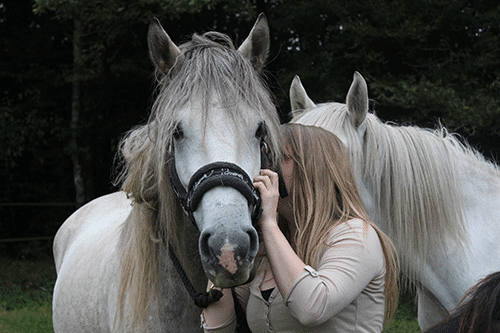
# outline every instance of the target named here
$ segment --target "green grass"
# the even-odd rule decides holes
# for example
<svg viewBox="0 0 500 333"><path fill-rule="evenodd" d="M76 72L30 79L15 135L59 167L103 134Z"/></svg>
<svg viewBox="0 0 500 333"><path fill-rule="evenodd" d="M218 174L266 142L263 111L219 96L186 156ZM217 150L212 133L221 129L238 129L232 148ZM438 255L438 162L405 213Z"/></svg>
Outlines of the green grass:
<svg viewBox="0 0 500 333"><path fill-rule="evenodd" d="M52 327L51 308L51 303L44 303L46 304L39 305L31 304L22 308L9 311L6 311L0 308L0 332L18 333L37 332L54 332Z"/></svg>
<svg viewBox="0 0 500 333"><path fill-rule="evenodd" d="M404 289L400 291L400 296L398 306L395 315L389 325L387 325L383 332L386 333L421 333L417 320L417 305L416 300L414 294L410 291Z"/></svg>
<svg viewBox="0 0 500 333"><path fill-rule="evenodd" d="M35 260L17 260L2 258L0 261L0 332L18 333L37 332L53 332L52 323L52 314L51 307L52 293L55 281L55 273L54 264L52 258L39 259Z"/></svg>
<svg viewBox="0 0 500 333"><path fill-rule="evenodd" d="M0 333L16 333L53 332L51 303L56 274L53 261L51 257L34 260L19 260L0 258ZM401 293L398 308L392 322L384 329L383 333L420 333L416 318L417 310L414 296L411 292L403 290Z"/></svg>

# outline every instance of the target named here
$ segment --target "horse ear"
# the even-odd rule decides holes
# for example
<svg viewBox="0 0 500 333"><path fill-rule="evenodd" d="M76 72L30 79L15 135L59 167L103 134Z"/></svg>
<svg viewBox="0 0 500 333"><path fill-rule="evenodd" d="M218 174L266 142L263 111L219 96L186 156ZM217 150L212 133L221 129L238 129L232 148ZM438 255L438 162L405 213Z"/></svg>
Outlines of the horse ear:
<svg viewBox="0 0 500 333"><path fill-rule="evenodd" d="M178 47L173 43L168 35L164 30L157 18L153 18L149 26L148 39L149 52L151 60L159 71L165 74L176 64L177 60L181 53Z"/></svg>
<svg viewBox="0 0 500 333"><path fill-rule="evenodd" d="M354 73L353 81L347 95L347 108L354 126L356 127L360 126L363 122L367 114L368 110L368 93L367 86L366 82L362 76L358 71Z"/></svg>
<svg viewBox="0 0 500 333"><path fill-rule="evenodd" d="M316 106L314 102L310 99L305 90L298 75L295 75L290 88L290 92L291 112L293 117L298 116L302 111Z"/></svg>
<svg viewBox="0 0 500 333"><path fill-rule="evenodd" d="M258 17L256 22L253 27L249 35L238 49L241 54L250 61L253 66L255 70L260 71L264 66L267 59L270 47L270 39L269 28L267 19L262 12Z"/></svg>

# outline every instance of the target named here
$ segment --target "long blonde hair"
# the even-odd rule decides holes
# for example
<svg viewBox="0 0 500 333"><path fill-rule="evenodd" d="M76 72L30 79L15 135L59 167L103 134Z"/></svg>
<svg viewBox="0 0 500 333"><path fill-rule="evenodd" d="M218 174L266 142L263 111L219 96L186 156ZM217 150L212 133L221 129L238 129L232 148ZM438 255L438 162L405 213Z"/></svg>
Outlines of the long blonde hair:
<svg viewBox="0 0 500 333"><path fill-rule="evenodd" d="M390 319L396 310L398 297L398 267L397 256L391 239L370 221L364 207L356 187L346 151L338 137L330 132L318 127L295 124L283 124L282 129L284 158L291 158L294 164L293 173L293 182L290 191L297 231L294 235L288 235L289 239L297 254L306 264L316 267L334 227L351 219L359 219L374 228L381 242L386 264L385 287L385 320Z"/></svg>

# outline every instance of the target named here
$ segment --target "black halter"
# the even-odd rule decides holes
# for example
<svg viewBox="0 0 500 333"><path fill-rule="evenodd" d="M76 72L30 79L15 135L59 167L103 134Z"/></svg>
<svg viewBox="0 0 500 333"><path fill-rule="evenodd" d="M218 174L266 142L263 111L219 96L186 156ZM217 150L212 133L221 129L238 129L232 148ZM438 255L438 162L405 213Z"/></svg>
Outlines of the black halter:
<svg viewBox="0 0 500 333"><path fill-rule="evenodd" d="M232 187L239 191L247 200L251 213L253 223L257 222L260 215L260 204L261 200L260 195L253 185L253 182L243 169L234 163L224 162L216 162L208 164L202 167L194 173L190 180L187 191L181 183L175 167L175 159L172 157L170 161L170 180L171 186L176 196L184 209L189 216L192 222L196 224L193 215L193 213L197 208L204 194L211 189L218 186Z"/></svg>
<svg viewBox="0 0 500 333"><path fill-rule="evenodd" d="M239 191L246 199L251 212L252 222L255 226L261 214L260 206L261 200L259 191L253 186L253 181L244 170L234 163L224 162L216 162L208 164L202 167L194 173L189 182L187 190L185 189L180 180L175 165L175 159L173 155L169 162L169 169L170 183L175 195L190 218L192 222L196 225L193 215L205 193L214 187L221 186L231 187ZM261 169L271 168L270 154L265 141L261 141ZM289 195L283 179L279 166L275 169L279 176L279 190L281 199Z"/></svg>

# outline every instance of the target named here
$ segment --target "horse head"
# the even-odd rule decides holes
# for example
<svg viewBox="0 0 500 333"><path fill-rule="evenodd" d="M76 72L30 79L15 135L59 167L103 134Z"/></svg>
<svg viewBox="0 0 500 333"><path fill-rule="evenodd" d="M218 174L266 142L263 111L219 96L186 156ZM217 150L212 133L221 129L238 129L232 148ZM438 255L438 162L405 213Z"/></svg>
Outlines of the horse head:
<svg viewBox="0 0 500 333"><path fill-rule="evenodd" d="M179 46L175 45L156 19L151 23L148 38L150 55L158 74L160 88L150 121L152 125L155 143L159 147L161 158L158 178L169 174L172 188L187 214L200 232L199 243L199 252L205 273L216 286L227 287L243 284L251 279L254 269L254 260L259 246L258 235L254 226L260 211L260 196L251 183L261 168L261 160L269 158L274 161L277 155L279 118L269 93L259 76L258 71L263 67L269 51L269 30L266 18L261 14L246 40L237 50L226 35L210 32L200 36L194 35L192 41ZM169 235L170 239L176 235Z"/></svg>
<svg viewBox="0 0 500 333"><path fill-rule="evenodd" d="M295 76L292 82L290 90L291 112L292 118L291 122L315 126L322 127L332 132L337 135L344 145L349 153L353 171L361 197L369 214L373 216L377 214L374 204L373 196L362 181L363 173L360 164L363 163L363 153L364 149L363 144L366 131L366 126L368 111L368 91L366 82L360 73L354 72L353 79L346 98L346 103L328 102L329 103L316 104L311 100L301 82L299 77Z"/></svg>

